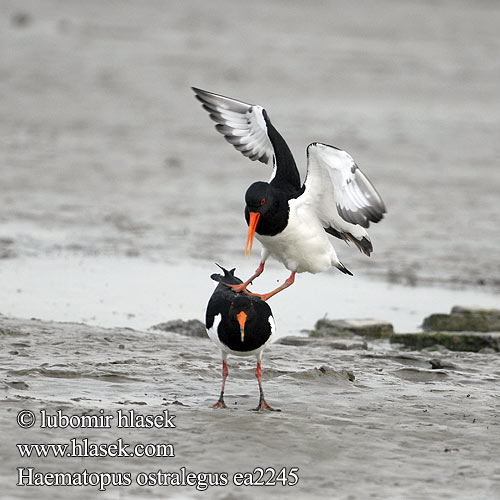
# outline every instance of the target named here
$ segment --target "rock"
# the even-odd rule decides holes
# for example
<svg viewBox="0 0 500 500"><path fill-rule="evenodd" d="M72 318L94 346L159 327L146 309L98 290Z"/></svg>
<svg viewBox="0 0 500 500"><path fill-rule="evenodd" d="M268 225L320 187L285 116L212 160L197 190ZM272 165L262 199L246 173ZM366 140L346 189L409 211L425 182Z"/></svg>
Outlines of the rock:
<svg viewBox="0 0 500 500"><path fill-rule="evenodd" d="M485 309L477 307L472 307L454 306L449 314L433 314L424 319L422 326L425 331L458 331L481 332L489 332L500 331L500 309Z"/></svg>
<svg viewBox="0 0 500 500"><path fill-rule="evenodd" d="M315 323L315 330L310 332L310 336L315 337L350 337L357 335L372 338L386 338L391 336L394 330L392 324L384 320L370 319L340 319L336 320L320 319Z"/></svg>
<svg viewBox="0 0 500 500"><path fill-rule="evenodd" d="M440 345L452 351L465 351L478 352L485 348L490 348L497 352L500 351L500 333L496 332L492 333L468 332L424 332L420 333L394 333L390 338L390 343L398 343L416 349L430 348L436 345Z"/></svg>
<svg viewBox="0 0 500 500"><path fill-rule="evenodd" d="M340 372L339 373L347 378L350 382L354 382L355 380L355 376L353 372L346 370L340 370Z"/></svg>
<svg viewBox="0 0 500 500"><path fill-rule="evenodd" d="M444 367L440 359L436 358L434 358L429 360L430 366L431 364L431 369L443 369Z"/></svg>
<svg viewBox="0 0 500 500"><path fill-rule="evenodd" d="M347 381L352 382L355 380L355 376L353 372L345 369L337 370L330 366L326 365L322 365L318 367L309 368L302 370L290 372L288 375L293 378L300 380L322 379L326 382L343 382Z"/></svg>
<svg viewBox="0 0 500 500"><path fill-rule="evenodd" d="M305 345L310 346L344 350L359 349L367 349L367 345L365 341L349 339L333 339L317 338L293 336L287 336L279 339L276 343L279 344L294 346L303 346Z"/></svg>
<svg viewBox="0 0 500 500"><path fill-rule="evenodd" d="M323 375L332 376L340 376L346 379L351 382L355 381L355 376L353 372L345 370L341 370L337 371L330 367L325 365L323 365L318 368L314 369L318 376L325 376Z"/></svg>
<svg viewBox="0 0 500 500"><path fill-rule="evenodd" d="M196 319L188 320L187 321L178 319L180 320L174 320L152 326L151 329L156 330L160 330L168 332L172 332L186 336L193 337L208 338L205 326L202 322Z"/></svg>
<svg viewBox="0 0 500 500"><path fill-rule="evenodd" d="M496 354L496 351L490 347L486 347L481 349L480 349L479 353L484 354Z"/></svg>
<svg viewBox="0 0 500 500"><path fill-rule="evenodd" d="M437 358L432 358L427 362L431 365L431 369L439 370L446 369L457 369L457 366L453 363L449 361Z"/></svg>
<svg viewBox="0 0 500 500"><path fill-rule="evenodd" d="M29 388L29 386L26 382L22 381L14 381L10 382L7 382L7 385L15 389L21 390L25 390Z"/></svg>

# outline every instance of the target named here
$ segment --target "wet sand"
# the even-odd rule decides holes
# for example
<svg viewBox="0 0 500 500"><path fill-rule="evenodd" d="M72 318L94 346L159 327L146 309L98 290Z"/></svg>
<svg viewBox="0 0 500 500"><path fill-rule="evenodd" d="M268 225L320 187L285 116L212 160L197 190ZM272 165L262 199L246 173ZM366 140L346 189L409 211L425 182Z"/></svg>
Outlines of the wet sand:
<svg viewBox="0 0 500 500"><path fill-rule="evenodd" d="M98 494L96 488L16 488L14 467L34 467L40 471L129 471L133 477L140 472L179 471L183 466L194 472L246 472L258 467L299 467L297 486L251 487L211 487L204 494L210 498L326 498L495 498L500 486L500 470L495 459L500 442L499 398L500 360L497 354L434 352L403 352L382 342L371 344L369 351L325 351L312 347L293 347L273 344L265 354L263 379L267 400L282 412L252 412L258 400L254 361L231 359L226 394L227 411L212 409L220 388L220 357L208 339L192 339L174 334L91 327L83 325L14 320L2 317L2 367L3 393L1 421L3 435L1 469L3 498L31 498L35 490L38 498L196 498L201 494L192 487L112 487ZM36 429L21 430L14 421L20 408L55 414L58 408L68 415L97 414L100 408L107 414L133 409L138 413L159 414L165 409L175 416L175 429ZM121 437L126 443L173 443L175 458L19 458L15 443L59 443L86 437L93 442L110 443ZM429 360L438 357L444 369L432 369ZM353 382L347 379L349 372L356 376Z"/></svg>

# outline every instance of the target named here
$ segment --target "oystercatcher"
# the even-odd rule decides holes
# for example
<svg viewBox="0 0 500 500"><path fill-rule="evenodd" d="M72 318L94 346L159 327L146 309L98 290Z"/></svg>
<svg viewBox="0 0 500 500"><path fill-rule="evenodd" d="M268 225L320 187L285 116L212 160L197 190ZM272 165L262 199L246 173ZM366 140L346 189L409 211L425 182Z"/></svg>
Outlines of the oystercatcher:
<svg viewBox="0 0 500 500"><path fill-rule="evenodd" d="M306 272L315 273L324 271L333 266L348 275L353 275L339 260L327 234L355 244L360 251L369 256L373 249L367 230L371 222L379 222L386 211L384 202L372 184L347 152L336 147L316 142L307 147L307 174L305 182L301 185L299 173L292 154L286 142L272 124L264 108L193 87L196 97L216 123L215 127L236 149L253 161L258 160L274 168L269 182L255 182L248 189L245 196L246 205L245 216L249 228L245 252L250 257L254 235L262 244L260 265L255 272L246 282L234 287L236 291L245 291L250 282L263 272L266 259L271 255L283 264L292 274L279 288L260 296L264 301L292 284L296 273Z"/></svg>
<svg viewBox="0 0 500 500"><path fill-rule="evenodd" d="M206 314L206 329L211 340L221 349L223 382L219 400L212 406L216 408L226 408L224 397L225 382L228 375L227 355L248 356L255 355L257 360L256 376L258 381L260 394L259 403L255 410L265 409L274 410L265 400L261 381L262 372L261 363L262 351L270 342L275 330L275 324L271 309L268 304L256 296L236 292L226 285L235 285L242 284L241 280L234 276L235 269L228 271L220 266L225 275L213 274L211 278L219 282L208 303Z"/></svg>

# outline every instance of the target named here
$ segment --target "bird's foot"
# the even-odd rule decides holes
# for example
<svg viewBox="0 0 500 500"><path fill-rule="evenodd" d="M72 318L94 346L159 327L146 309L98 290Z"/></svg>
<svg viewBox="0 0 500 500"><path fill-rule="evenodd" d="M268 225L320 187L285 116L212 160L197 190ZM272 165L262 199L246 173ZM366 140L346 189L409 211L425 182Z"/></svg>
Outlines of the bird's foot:
<svg viewBox="0 0 500 500"><path fill-rule="evenodd" d="M250 295L259 297L261 300L266 301L281 291L287 288L293 284L294 282L296 272L292 272L292 273L289 278L287 278L283 284L274 290L268 293L264 294L257 294L246 292Z"/></svg>
<svg viewBox="0 0 500 500"><path fill-rule="evenodd" d="M273 296L269 293L254 293L246 292L246 294L251 296L254 297L260 297L258 298L264 301L264 302L272 297Z"/></svg>
<svg viewBox="0 0 500 500"><path fill-rule="evenodd" d="M214 404L211 406L214 408L228 408L223 400L219 400Z"/></svg>
<svg viewBox="0 0 500 500"><path fill-rule="evenodd" d="M247 288L248 284L246 283L238 284L238 285L223 283L227 286L231 288L232 288L233 291L237 293L245 293L249 294L249 292L247 290Z"/></svg>
<svg viewBox="0 0 500 500"><path fill-rule="evenodd" d="M259 266L255 272L248 280L243 283L237 285L224 283L227 286L231 288L237 293L245 293L249 295L254 295L247 291L247 287L253 283L253 280L261 275L264 269L264 262L260 262Z"/></svg>
<svg viewBox="0 0 500 500"><path fill-rule="evenodd" d="M272 292L266 293L267 294L262 294L246 292L247 294L248 295L260 298L262 301L266 301L274 295Z"/></svg>
<svg viewBox="0 0 500 500"><path fill-rule="evenodd" d="M259 401L259 405L253 410L256 411L265 410L272 411L281 412L281 410L280 409L276 409L269 405L266 401L262 399L263 400Z"/></svg>

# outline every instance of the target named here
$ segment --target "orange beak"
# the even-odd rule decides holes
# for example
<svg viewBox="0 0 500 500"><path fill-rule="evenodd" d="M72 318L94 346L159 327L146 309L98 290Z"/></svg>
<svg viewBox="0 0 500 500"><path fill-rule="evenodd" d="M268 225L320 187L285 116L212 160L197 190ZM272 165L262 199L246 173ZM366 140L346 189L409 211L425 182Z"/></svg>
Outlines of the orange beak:
<svg viewBox="0 0 500 500"><path fill-rule="evenodd" d="M244 340L244 331L245 323L247 318L247 314L245 312L241 311L236 315L238 322L240 326L241 342L245 341Z"/></svg>
<svg viewBox="0 0 500 500"><path fill-rule="evenodd" d="M246 255L248 252L248 257L250 258L253 242L253 240L257 225L260 217L260 213L256 212L250 212L249 228L246 246L245 253Z"/></svg>

